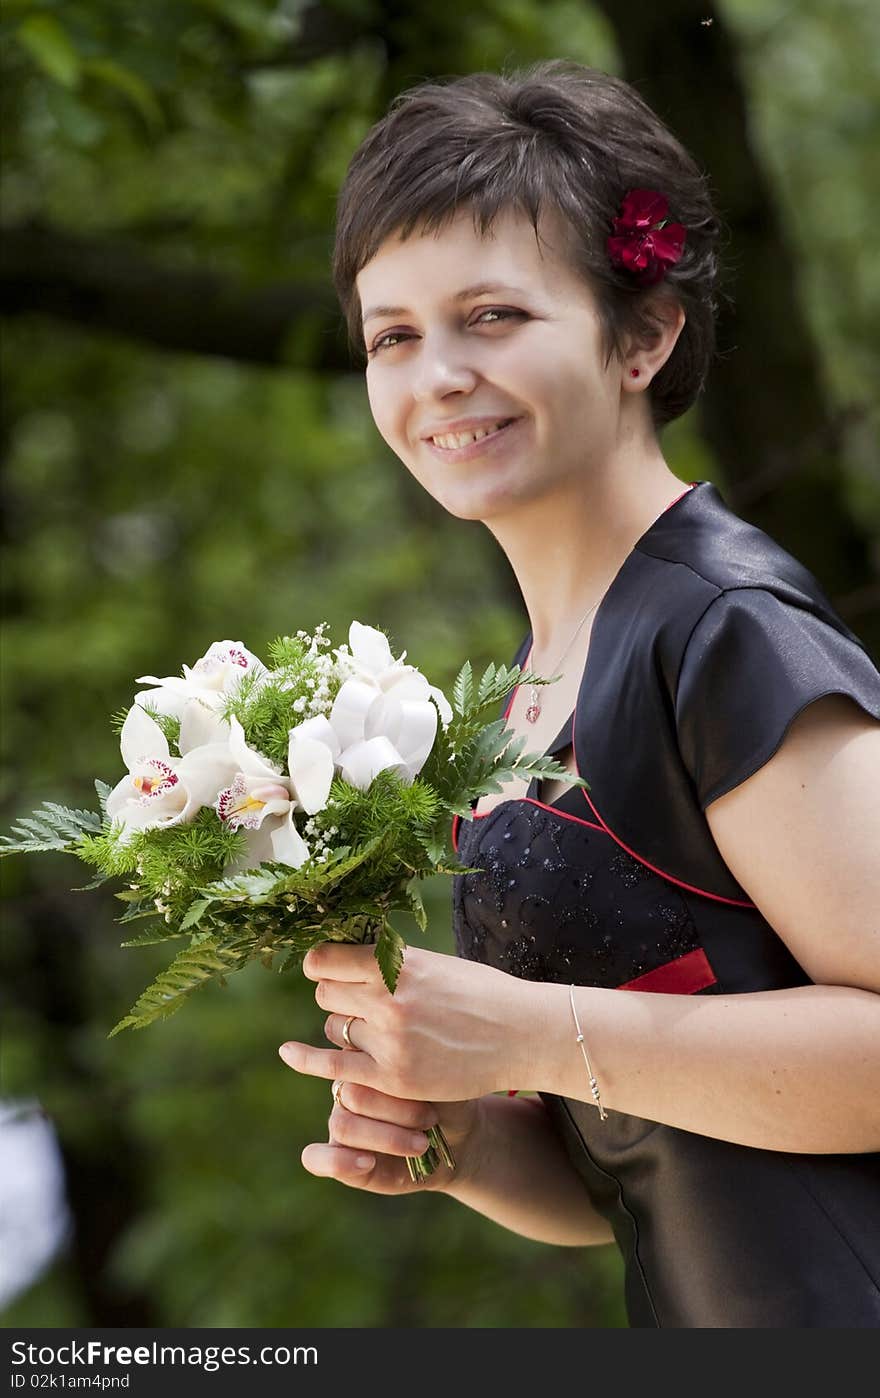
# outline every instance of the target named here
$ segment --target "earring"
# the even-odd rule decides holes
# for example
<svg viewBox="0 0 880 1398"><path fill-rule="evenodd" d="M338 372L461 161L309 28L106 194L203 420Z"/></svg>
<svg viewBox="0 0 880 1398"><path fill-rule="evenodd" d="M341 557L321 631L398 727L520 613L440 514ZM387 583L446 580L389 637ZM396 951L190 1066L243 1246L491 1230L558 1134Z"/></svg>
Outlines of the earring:
<svg viewBox="0 0 880 1398"><path fill-rule="evenodd" d="M637 368L632 368L630 371L631 377L635 378L640 376L640 370Z"/></svg>

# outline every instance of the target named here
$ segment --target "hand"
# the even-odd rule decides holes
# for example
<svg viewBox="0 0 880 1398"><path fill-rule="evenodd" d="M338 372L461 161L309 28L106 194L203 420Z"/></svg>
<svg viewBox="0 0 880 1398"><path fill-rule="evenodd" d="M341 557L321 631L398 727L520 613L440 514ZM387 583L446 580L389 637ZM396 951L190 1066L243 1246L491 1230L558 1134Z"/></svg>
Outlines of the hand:
<svg viewBox="0 0 880 1398"><path fill-rule="evenodd" d="M317 981L315 1000L329 1012L324 1035L339 1048L328 1051L290 1040L278 1050L283 1060L296 1071L371 1087L397 1098L443 1102L471 1100L501 1089L530 1087L528 1049L534 1017L529 984L488 966L408 945L394 995L388 993L371 946L328 942L310 950L302 963L305 976ZM346 1046L342 1029L349 1018L351 1044Z"/></svg>
<svg viewBox="0 0 880 1398"><path fill-rule="evenodd" d="M305 1168L314 1175L333 1178L346 1185L379 1194L394 1195L413 1193L428 1189L443 1190L452 1179L461 1176L469 1166L469 1146L478 1118L480 1102L470 1101L443 1104L442 1115L432 1103L396 1098L364 1086L343 1081L338 1087L328 1122L328 1143L311 1143L304 1148L301 1158ZM455 1171L441 1163L423 1183L412 1182L404 1157L422 1154L428 1145L425 1129L440 1124L456 1160Z"/></svg>

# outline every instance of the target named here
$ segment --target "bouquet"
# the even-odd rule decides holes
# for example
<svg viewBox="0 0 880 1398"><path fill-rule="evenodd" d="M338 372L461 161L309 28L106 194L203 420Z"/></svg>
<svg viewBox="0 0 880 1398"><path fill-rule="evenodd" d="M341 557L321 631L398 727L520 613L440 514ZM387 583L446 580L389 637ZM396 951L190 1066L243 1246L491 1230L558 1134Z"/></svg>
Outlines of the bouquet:
<svg viewBox="0 0 880 1398"><path fill-rule="evenodd" d="M98 872L85 890L117 878L127 885L114 895L126 905L120 924L149 919L149 926L122 946L186 942L110 1032L142 1027L175 1013L195 990L255 961L282 973L299 966L308 947L326 939L372 944L389 993L395 989L406 947L390 915L406 910L424 932L427 920L418 885L427 875L466 873L451 844L452 816L470 817L472 801L513 777L567 777L555 758L523 751L526 739L513 737L503 718L487 722L487 715L520 683L547 684L538 675L490 663L477 684L467 661L453 684L452 703L418 669L393 656L385 633L352 620L347 644L330 649L326 624L272 641L266 666L240 642L218 641L179 677L140 676L132 705L113 716L126 773L114 786L95 781L100 811L74 810L49 801L0 839L0 853L68 851ZM408 1160L412 1178L425 1178L441 1159L453 1163L438 1127L424 1156Z"/></svg>

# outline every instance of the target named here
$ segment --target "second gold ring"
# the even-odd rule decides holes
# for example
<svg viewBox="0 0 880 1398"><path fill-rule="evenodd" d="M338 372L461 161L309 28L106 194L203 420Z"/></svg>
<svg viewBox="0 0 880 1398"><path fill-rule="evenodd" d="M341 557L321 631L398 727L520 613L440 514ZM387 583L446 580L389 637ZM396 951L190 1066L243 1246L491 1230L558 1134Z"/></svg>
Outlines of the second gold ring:
<svg viewBox="0 0 880 1398"><path fill-rule="evenodd" d="M350 1015L346 1019L343 1025L342 1034L345 1046L352 1049L356 1047L353 1043L350 1036L350 1026L358 1016L354 1015Z"/></svg>

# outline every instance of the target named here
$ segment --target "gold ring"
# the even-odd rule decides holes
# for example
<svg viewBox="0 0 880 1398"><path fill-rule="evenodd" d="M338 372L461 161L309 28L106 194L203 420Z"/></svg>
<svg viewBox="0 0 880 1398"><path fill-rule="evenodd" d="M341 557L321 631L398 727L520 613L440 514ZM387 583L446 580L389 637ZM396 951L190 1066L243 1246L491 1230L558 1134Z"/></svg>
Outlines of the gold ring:
<svg viewBox="0 0 880 1398"><path fill-rule="evenodd" d="M353 1022L358 1016L354 1015L350 1015L345 1021L342 1028L342 1036L346 1047L351 1049L356 1048L351 1039L350 1034L350 1027Z"/></svg>
<svg viewBox="0 0 880 1398"><path fill-rule="evenodd" d="M343 1085L344 1085L342 1080L337 1080L333 1085L332 1092L334 1103L338 1106L344 1106L341 1101L341 1090Z"/></svg>

